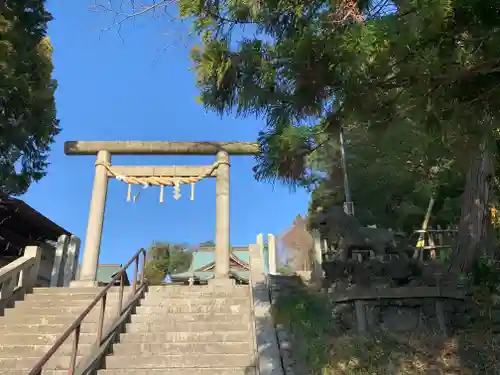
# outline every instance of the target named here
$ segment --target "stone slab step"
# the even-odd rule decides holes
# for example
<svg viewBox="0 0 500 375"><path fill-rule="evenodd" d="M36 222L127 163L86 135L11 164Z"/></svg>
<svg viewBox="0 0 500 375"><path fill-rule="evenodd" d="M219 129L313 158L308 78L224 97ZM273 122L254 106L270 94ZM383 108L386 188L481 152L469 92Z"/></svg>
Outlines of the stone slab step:
<svg viewBox="0 0 500 375"><path fill-rule="evenodd" d="M59 338L63 331L51 334L43 334L30 332L28 333L20 333L15 331L13 332L0 332L0 345L22 345L28 343L32 345L51 345ZM81 333L79 343L82 344L93 344L96 340L96 332L91 333ZM71 345L72 341L70 336L67 341L62 345Z"/></svg>
<svg viewBox="0 0 500 375"><path fill-rule="evenodd" d="M216 366L224 368L231 368L238 367L253 366L254 356L250 353L248 354L232 354L228 355L220 354L191 354L169 355L151 355L141 354L133 356L110 355L104 359L106 369L124 369L122 368L133 369L166 368L207 367Z"/></svg>
<svg viewBox="0 0 500 375"><path fill-rule="evenodd" d="M248 331L243 331L216 332L210 331L186 332L187 331L171 332L148 332L150 333L136 332L132 333L128 332L120 335L120 343L203 343L226 342L251 342L252 338Z"/></svg>
<svg viewBox="0 0 500 375"><path fill-rule="evenodd" d="M47 353L50 349L55 341L54 339L49 345L23 344L0 344L0 358L5 357L12 357L19 356L23 357L34 356L41 357ZM56 353L58 355L71 355L72 351L72 339L70 342L66 343L59 348ZM80 353L85 353L91 348L91 344L81 344L78 349Z"/></svg>
<svg viewBox="0 0 500 375"><path fill-rule="evenodd" d="M71 325L71 321L70 323L52 324L46 324L42 325L38 324L0 324L0 336L9 333L22 333L57 334L61 334ZM97 332L97 323L91 323L93 322L85 323L85 321L82 325L81 330L82 333L92 333ZM0 322L6 322L1 320Z"/></svg>
<svg viewBox="0 0 500 375"><path fill-rule="evenodd" d="M25 369L26 373L41 359L38 357L28 356L30 357L19 357L15 358L9 357L0 357L0 374L12 374L6 369ZM47 369L68 370L71 356L53 356L47 363L44 367ZM82 356L77 356L77 361L81 360Z"/></svg>
<svg viewBox="0 0 500 375"><path fill-rule="evenodd" d="M127 369L129 370L122 369L100 370L96 373L99 375L256 375L255 368L245 367L240 368L235 368L231 369L225 368L185 368L163 369ZM41 375L68 375L68 370L43 370ZM12 369L8 369L5 373L9 375L27 375L27 370Z"/></svg>
<svg viewBox="0 0 500 375"><path fill-rule="evenodd" d="M102 291L104 287L77 288L62 287L47 287L43 288L35 288L30 295L64 295L89 294L95 296ZM107 293L119 293L119 287L112 287ZM131 291L133 287L124 287L124 291Z"/></svg>
<svg viewBox="0 0 500 375"><path fill-rule="evenodd" d="M62 308L76 307L82 310L89 306L92 301L91 299L87 300L63 299L59 300L55 299L48 299L45 301L21 301L15 304L16 310L18 307L23 308L30 309L34 308L43 309L48 309L57 307ZM110 306L118 306L118 299L108 299L106 304ZM100 301L96 305L96 307L100 305ZM126 300L124 297L124 303Z"/></svg>
<svg viewBox="0 0 500 375"><path fill-rule="evenodd" d="M47 296L33 296L26 298L22 301L16 302L16 307L17 304L28 305L39 305L47 307L54 306L66 306L65 303L70 303L69 306L72 306L76 304L89 305L94 299L96 295L87 296L79 294L80 295L66 296L61 295ZM119 295L116 293L111 294L106 297L107 302L112 301L116 301L117 304ZM124 300L132 295L127 293L122 296Z"/></svg>
<svg viewBox="0 0 500 375"><path fill-rule="evenodd" d="M256 375L256 371L254 367L224 368L217 368L213 367L211 368L174 368L166 369L168 368L160 369L117 369L99 370L97 375ZM12 375L22 375L13 373ZM59 375L58 373L53 375Z"/></svg>
<svg viewBox="0 0 500 375"><path fill-rule="evenodd" d="M8 318L22 314L24 316L46 315L47 316L61 316L70 315L76 317L80 315L86 308L87 305L66 307L52 306L44 308L33 306L27 306L23 305L15 308L6 310L4 317ZM118 303L115 304L110 304L106 306L106 312L111 314L117 309ZM89 313L89 315L100 315L100 306L98 303Z"/></svg>
<svg viewBox="0 0 500 375"><path fill-rule="evenodd" d="M137 315L141 315L145 314L152 315L161 315L181 313L184 314L219 313L234 314L238 314L243 312L247 313L251 311L250 303L240 304L221 304L215 305L203 304L205 305L191 304L177 304L157 306L137 306L136 311Z"/></svg>
<svg viewBox="0 0 500 375"><path fill-rule="evenodd" d="M224 288L205 287L167 286L151 286L148 290L147 297L159 296L163 298L216 298L239 297L250 297L250 291L248 286L244 287L236 287L228 289Z"/></svg>
<svg viewBox="0 0 500 375"><path fill-rule="evenodd" d="M50 325L55 324L63 324L67 326L71 325L78 317L80 313L49 315L42 313L37 315L33 314L24 314L24 312L20 312L16 315L11 314L3 319L0 319L0 324L27 324L31 325L38 324ZM94 312L96 313L91 312L83 320L84 323L98 323L100 315L99 311ZM111 318L116 317L116 313L111 312L105 314L105 322L109 321Z"/></svg>
<svg viewBox="0 0 500 375"><path fill-rule="evenodd" d="M131 315L131 322L143 324L148 323L152 324L159 323L163 324L167 318L170 321L178 323L185 322L208 322L213 323L217 322L224 323L232 323L236 324L244 322L248 323L250 320L250 313L242 314L211 313L189 314L170 313L172 314L147 314Z"/></svg>
<svg viewBox="0 0 500 375"><path fill-rule="evenodd" d="M241 331L250 331L250 321L242 322L181 322L173 321L165 317L165 320L160 323L158 322L140 322L127 325L126 332L176 332L180 331L197 332L207 331L218 332Z"/></svg>
<svg viewBox="0 0 500 375"><path fill-rule="evenodd" d="M42 375L68 375L68 370L53 370L47 369L49 370L42 370ZM5 373L9 375L25 375L27 374L27 370L13 369L7 369L6 368Z"/></svg>
<svg viewBox="0 0 500 375"><path fill-rule="evenodd" d="M250 305L250 299L246 297L215 298L203 297L190 299L182 298L161 298L160 296L156 296L153 298L150 296L146 296L146 298L141 301L141 306L168 307L166 306L210 306L217 307L231 305Z"/></svg>
<svg viewBox="0 0 500 375"><path fill-rule="evenodd" d="M195 343L120 343L115 345L112 352L116 355L136 355L139 353L145 353L146 355L191 354L197 353L204 354L247 354L253 352L254 348L252 342L227 342Z"/></svg>

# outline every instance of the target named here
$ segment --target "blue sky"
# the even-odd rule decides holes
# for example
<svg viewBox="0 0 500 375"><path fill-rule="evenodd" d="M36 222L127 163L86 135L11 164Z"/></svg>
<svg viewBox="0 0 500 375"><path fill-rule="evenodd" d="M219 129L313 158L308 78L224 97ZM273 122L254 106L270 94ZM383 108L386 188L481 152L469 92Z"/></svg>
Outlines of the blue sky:
<svg viewBox="0 0 500 375"><path fill-rule="evenodd" d="M54 16L49 32L54 48L53 61L55 66L54 75L59 84L56 96L58 114L63 130L53 147L47 177L30 189L23 199L39 211L84 240L93 179L94 156L65 156L63 150L64 141L75 140L254 141L263 124L261 120L249 119L243 120L230 116L223 118L205 111L195 100L198 93L188 54L194 39L185 36L190 27L149 16L124 24L119 33L115 30L103 31L99 29L111 26L114 20L110 14L90 12L87 8L91 1L48 0L47 6ZM118 181L110 181L100 261L104 263L125 263L138 248L147 246L154 240L195 243L215 239L215 180L204 180L196 185L195 200L189 201L189 189L187 185L182 189L183 197L178 201L173 200L170 189L165 191L165 203L159 204L159 188L151 188L144 190L136 203L126 203L126 185ZM291 193L283 186L273 186L255 181L251 169L254 164L253 157L233 157L231 168L231 244L246 245L255 241L258 232L279 234L289 226L297 214L306 212L309 196L303 191ZM211 164L215 158L210 156L154 157L122 156L112 159L115 164L143 165L158 164L190 165Z"/></svg>

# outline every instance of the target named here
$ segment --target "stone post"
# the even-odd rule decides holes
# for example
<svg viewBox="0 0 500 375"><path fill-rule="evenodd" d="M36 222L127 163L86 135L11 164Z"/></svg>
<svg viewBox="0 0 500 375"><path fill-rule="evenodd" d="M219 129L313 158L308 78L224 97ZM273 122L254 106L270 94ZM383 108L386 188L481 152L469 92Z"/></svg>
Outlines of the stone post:
<svg viewBox="0 0 500 375"><path fill-rule="evenodd" d="M24 251L24 257L30 257L35 259L34 265L30 270L29 274L23 276L23 286L29 291L34 287L35 287L38 281L39 270L42 253L42 248L35 246L27 246Z"/></svg>
<svg viewBox="0 0 500 375"><path fill-rule="evenodd" d="M216 231L215 272L215 278L220 279L229 279L230 237L230 224L229 217L230 213L229 190L229 154L225 151L219 151L217 154L217 162L222 163L217 167L216 182Z"/></svg>
<svg viewBox="0 0 500 375"><path fill-rule="evenodd" d="M313 261L313 265L311 277L312 281L320 281L323 279L322 258L322 245L320 235L318 231L313 231L312 235L313 239L313 255L314 253Z"/></svg>
<svg viewBox="0 0 500 375"><path fill-rule="evenodd" d="M65 265L64 267L63 286L67 287L75 279L77 266L78 266L78 261L80 249L81 241L76 235L72 235L69 240L67 251L67 255Z"/></svg>
<svg viewBox="0 0 500 375"><path fill-rule="evenodd" d="M95 174L87 230L83 257L80 274L80 280L71 284L74 286L96 286L96 276L99 260L99 256L105 210L108 184L108 173L105 167L97 163L111 163L111 155L109 151L99 151L97 155L97 162L95 168Z"/></svg>
<svg viewBox="0 0 500 375"><path fill-rule="evenodd" d="M261 259L265 259L264 254L264 245L263 234L261 233L259 233L256 238L256 243L259 250Z"/></svg>
<svg viewBox="0 0 500 375"><path fill-rule="evenodd" d="M274 275L277 273L276 258L276 240L274 235L272 234L268 234L268 251L269 265L268 270L269 274Z"/></svg>
<svg viewBox="0 0 500 375"><path fill-rule="evenodd" d="M56 243L55 248L54 258L52 267L50 283L50 287L55 287L62 286L62 277L64 270L65 265L65 261L67 261L67 250L69 242L69 236L65 234L59 237Z"/></svg>

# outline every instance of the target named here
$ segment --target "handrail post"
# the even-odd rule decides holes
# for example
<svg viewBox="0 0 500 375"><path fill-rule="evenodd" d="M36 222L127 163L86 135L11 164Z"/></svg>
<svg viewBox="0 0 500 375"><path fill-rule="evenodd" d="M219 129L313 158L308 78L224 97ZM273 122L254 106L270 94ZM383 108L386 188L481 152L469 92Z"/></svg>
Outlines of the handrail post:
<svg viewBox="0 0 500 375"><path fill-rule="evenodd" d="M69 375L73 375L75 370L77 357L79 341L80 334L81 328L81 324L80 324L76 326L73 344L72 352L70 361L70 365L68 373Z"/></svg>
<svg viewBox="0 0 500 375"><path fill-rule="evenodd" d="M107 295L107 293L102 296L101 303L100 315L99 318L97 336L97 341L99 346L101 345L103 328L104 324L105 314Z"/></svg>
<svg viewBox="0 0 500 375"><path fill-rule="evenodd" d="M132 288L132 294L135 294L137 287L137 279L138 275L139 263L140 257L137 257L135 261L134 268L134 272Z"/></svg>
<svg viewBox="0 0 500 375"><path fill-rule="evenodd" d="M117 315L120 316L122 312L123 301L124 287L124 274L125 270L123 270L120 274L120 284L119 289L120 287L119 294L119 302Z"/></svg>
<svg viewBox="0 0 500 375"><path fill-rule="evenodd" d="M143 285L144 281L144 275L146 260L146 253L144 249L142 249L143 251L141 252L142 256L142 262L141 273L140 282L141 286Z"/></svg>

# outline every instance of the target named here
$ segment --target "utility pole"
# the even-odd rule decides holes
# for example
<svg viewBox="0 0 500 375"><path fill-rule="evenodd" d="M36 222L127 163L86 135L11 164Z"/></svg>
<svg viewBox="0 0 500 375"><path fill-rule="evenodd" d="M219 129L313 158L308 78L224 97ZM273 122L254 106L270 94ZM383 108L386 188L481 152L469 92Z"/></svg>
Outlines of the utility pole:
<svg viewBox="0 0 500 375"><path fill-rule="evenodd" d="M345 154L344 144L343 131L343 126L340 129L340 141L341 159L344 181L344 193L345 195L344 210L347 215L354 215L354 204L351 199L351 194L349 186L347 170L347 166Z"/></svg>

